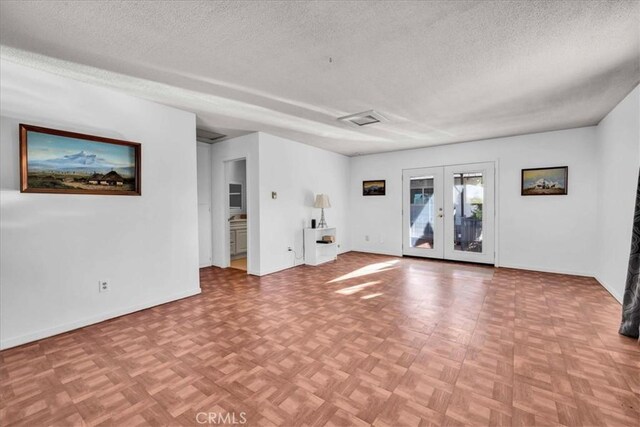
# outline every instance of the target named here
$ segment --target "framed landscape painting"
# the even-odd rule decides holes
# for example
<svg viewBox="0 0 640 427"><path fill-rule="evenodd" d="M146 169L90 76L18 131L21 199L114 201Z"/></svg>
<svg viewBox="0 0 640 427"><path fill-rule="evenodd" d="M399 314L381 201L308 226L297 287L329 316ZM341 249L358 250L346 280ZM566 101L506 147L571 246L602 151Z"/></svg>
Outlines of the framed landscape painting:
<svg viewBox="0 0 640 427"><path fill-rule="evenodd" d="M28 125L20 123L20 140L21 192L34 193L56 193L118 195L141 195L141 145L137 143Z"/></svg>
<svg viewBox="0 0 640 427"><path fill-rule="evenodd" d="M527 196L550 195L564 195L568 194L568 166L556 167L530 169L523 169L521 180L521 196Z"/></svg>
<svg viewBox="0 0 640 427"><path fill-rule="evenodd" d="M370 181L363 181L363 196L384 196L386 193L386 180L372 180Z"/></svg>

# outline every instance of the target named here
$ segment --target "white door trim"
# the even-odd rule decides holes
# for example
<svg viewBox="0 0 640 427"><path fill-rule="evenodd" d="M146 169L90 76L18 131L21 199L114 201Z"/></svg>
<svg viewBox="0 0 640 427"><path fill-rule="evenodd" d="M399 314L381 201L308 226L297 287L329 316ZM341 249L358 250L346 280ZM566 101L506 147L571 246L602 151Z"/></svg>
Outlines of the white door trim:
<svg viewBox="0 0 640 427"><path fill-rule="evenodd" d="M499 173L496 161L472 163L406 169L402 169L402 255L454 260L498 265L498 207L499 197L497 189L498 182L497 175ZM483 253L478 253L454 250L453 227L453 172L472 172L483 172L484 181L483 222L483 235L488 237L483 238ZM437 176L434 180L434 196L436 219L434 223L434 249L413 248L410 243L410 178L422 175ZM441 207L443 217L438 216Z"/></svg>
<svg viewBox="0 0 640 427"><path fill-rule="evenodd" d="M224 233L223 263L222 268L229 268L231 264L230 235L230 223L229 219L232 213L229 204L229 185L231 182L228 178L228 169L232 162L245 160L246 164L245 175L246 184L244 188L245 193L247 213L248 219L249 217L249 199L247 191L249 188L249 182L248 175L249 161L248 156L241 156L239 157L233 157L222 159L224 172L224 177L222 181L223 189L222 193L224 198L223 200L224 214L222 222ZM251 227L249 219L247 221L247 274L254 274L249 271L250 262L249 239Z"/></svg>

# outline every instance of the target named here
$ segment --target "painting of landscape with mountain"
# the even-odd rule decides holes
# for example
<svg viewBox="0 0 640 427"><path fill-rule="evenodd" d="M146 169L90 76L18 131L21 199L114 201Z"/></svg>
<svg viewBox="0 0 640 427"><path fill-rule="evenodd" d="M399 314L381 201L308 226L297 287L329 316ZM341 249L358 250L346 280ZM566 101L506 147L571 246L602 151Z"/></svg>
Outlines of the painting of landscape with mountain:
<svg viewBox="0 0 640 427"><path fill-rule="evenodd" d="M521 193L523 196L538 195L567 195L568 167L553 167L550 168L526 169L522 170L522 182Z"/></svg>
<svg viewBox="0 0 640 427"><path fill-rule="evenodd" d="M30 126L21 124L22 192L106 194L140 194L139 171L140 145L135 143Z"/></svg>

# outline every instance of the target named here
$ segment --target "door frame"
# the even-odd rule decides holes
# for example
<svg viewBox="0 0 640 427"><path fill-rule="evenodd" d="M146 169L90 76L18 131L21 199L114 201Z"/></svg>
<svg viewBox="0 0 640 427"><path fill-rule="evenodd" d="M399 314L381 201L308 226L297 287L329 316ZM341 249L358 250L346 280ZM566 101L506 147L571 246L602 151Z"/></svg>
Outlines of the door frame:
<svg viewBox="0 0 640 427"><path fill-rule="evenodd" d="M212 266L213 253L212 236L212 218L211 203L198 203L198 232L199 254L199 268L204 268ZM207 255L208 259L204 264L200 258L203 242L203 238L206 239L206 243L205 243L208 247ZM206 220L209 224L209 233L203 233L202 228L202 224ZM200 214L201 214L201 207L206 207L206 211L207 215L203 218Z"/></svg>
<svg viewBox="0 0 640 427"><path fill-rule="evenodd" d="M250 256L250 232L248 209L248 203L247 191L249 187L248 170L248 160L246 156L233 158L223 160L224 170L224 179L222 180L224 201L224 215L222 219L224 234L224 263L223 268L229 268L231 264L230 241L230 223L229 219L231 215L229 203L229 184L233 182L228 178L228 169L231 163L244 160L246 165L245 173L244 198L243 206L247 212L247 249L246 253L247 263L247 269L246 273L249 274Z"/></svg>
<svg viewBox="0 0 640 427"><path fill-rule="evenodd" d="M405 240L405 199L409 196L405 194L405 185L404 180L405 172L417 170L440 168L444 171L445 167L456 166L470 166L480 164L485 164L489 163L493 164L493 179L494 189L493 193L494 205L494 217L493 238L494 260L493 264L496 268L501 266L500 259L500 205L501 201L500 196L500 159L496 158L478 162L464 162L452 164L438 165L430 165L422 167L403 168L400 173L402 190L401 191L401 219L400 219L402 238L400 252L401 256L424 256L422 255L413 255L406 252L405 248L407 240ZM432 259L447 259L438 257L428 257ZM474 261L466 261L469 262L476 262Z"/></svg>
<svg viewBox="0 0 640 427"><path fill-rule="evenodd" d="M199 269L213 266L213 253L214 249L213 240L213 227L212 204L213 198L212 194L213 184L213 168L211 156L211 145L207 143L203 143L198 141L196 145L198 164L197 170L198 212L198 247ZM206 186L208 190L205 204L200 198L200 189L202 182L206 182ZM208 247L207 254L208 259L203 264L201 256L203 240ZM200 166L201 162L206 164L206 173L204 177L201 176L201 171ZM208 213L205 217L201 217L201 207L206 206ZM203 233L202 226L208 222L208 233Z"/></svg>

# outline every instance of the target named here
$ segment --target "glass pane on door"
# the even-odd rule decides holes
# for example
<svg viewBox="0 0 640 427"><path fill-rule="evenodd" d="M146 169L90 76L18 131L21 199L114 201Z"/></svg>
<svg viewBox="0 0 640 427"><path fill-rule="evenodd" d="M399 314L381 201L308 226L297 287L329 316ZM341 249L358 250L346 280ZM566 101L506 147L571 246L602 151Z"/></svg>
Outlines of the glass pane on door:
<svg viewBox="0 0 640 427"><path fill-rule="evenodd" d="M229 197L229 207L233 209L241 209L242 207L242 196L239 194L230 194Z"/></svg>
<svg viewBox="0 0 640 427"><path fill-rule="evenodd" d="M409 238L410 247L415 248L430 249L434 248L435 205L434 194L434 176L425 176L423 177L411 177L410 182L409 200L410 212L410 229Z"/></svg>
<svg viewBox="0 0 640 427"><path fill-rule="evenodd" d="M454 250L468 252L482 253L483 249L483 214L484 192L484 178L482 173L455 173L453 187L453 223L454 231L453 236L454 242Z"/></svg>

